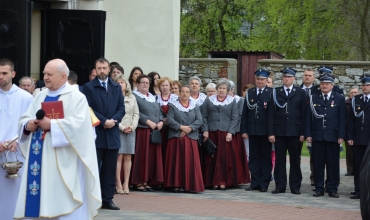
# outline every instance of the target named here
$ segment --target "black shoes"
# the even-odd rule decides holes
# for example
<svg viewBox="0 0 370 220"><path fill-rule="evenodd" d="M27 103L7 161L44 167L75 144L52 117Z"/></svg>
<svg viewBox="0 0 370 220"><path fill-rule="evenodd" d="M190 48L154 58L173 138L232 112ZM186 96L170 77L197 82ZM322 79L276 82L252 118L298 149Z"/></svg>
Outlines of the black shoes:
<svg viewBox="0 0 370 220"><path fill-rule="evenodd" d="M346 173L345 176L354 176L354 174L352 173Z"/></svg>
<svg viewBox="0 0 370 220"><path fill-rule="evenodd" d="M292 195L293 194L300 195L300 190L291 190Z"/></svg>
<svg viewBox="0 0 370 220"><path fill-rule="evenodd" d="M339 198L339 195L337 193L333 192L329 192L329 197L335 198Z"/></svg>
<svg viewBox="0 0 370 220"><path fill-rule="evenodd" d="M318 191L314 191L316 192L312 195L315 197L317 197L324 196L324 192Z"/></svg>
<svg viewBox="0 0 370 220"><path fill-rule="evenodd" d="M102 209L115 210L120 210L120 208L116 206L113 202L107 203L103 202L102 205L101 209L102 207Z"/></svg>
<svg viewBox="0 0 370 220"><path fill-rule="evenodd" d="M245 188L246 191L250 191L259 190L261 189L258 187L253 187L249 186L251 187Z"/></svg>
<svg viewBox="0 0 370 220"><path fill-rule="evenodd" d="M273 194L285 193L285 190L280 190L276 189L270 192Z"/></svg>
<svg viewBox="0 0 370 220"><path fill-rule="evenodd" d="M354 193L356 194L352 194L350 197L350 199L360 199L360 194L358 193Z"/></svg>
<svg viewBox="0 0 370 220"><path fill-rule="evenodd" d="M260 192L267 192L267 189L263 188L262 189L261 187Z"/></svg>

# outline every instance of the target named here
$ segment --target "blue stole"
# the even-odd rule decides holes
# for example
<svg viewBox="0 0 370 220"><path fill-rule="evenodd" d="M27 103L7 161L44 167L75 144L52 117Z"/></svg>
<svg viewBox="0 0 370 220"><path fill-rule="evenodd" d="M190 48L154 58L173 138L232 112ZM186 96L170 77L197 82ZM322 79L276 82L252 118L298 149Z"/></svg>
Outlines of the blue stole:
<svg viewBox="0 0 370 220"><path fill-rule="evenodd" d="M42 136L44 132L40 127L33 133L29 153L29 158L27 167L28 171L27 180L27 188L25 210L25 217L39 217L40 209L40 204L41 182L41 175L42 159L43 141ZM58 101L59 96L53 97L46 96L44 102Z"/></svg>

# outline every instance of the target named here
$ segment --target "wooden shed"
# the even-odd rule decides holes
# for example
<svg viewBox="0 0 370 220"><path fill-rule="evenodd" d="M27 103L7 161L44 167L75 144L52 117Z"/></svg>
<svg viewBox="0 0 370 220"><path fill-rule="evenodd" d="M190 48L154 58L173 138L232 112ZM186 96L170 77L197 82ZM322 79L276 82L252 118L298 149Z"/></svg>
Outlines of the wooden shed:
<svg viewBox="0 0 370 220"><path fill-rule="evenodd" d="M263 59L283 59L284 56L275 52L269 51L257 51L235 50L214 50L208 52L208 58L232 58L237 60L238 75L237 78L237 94L241 95L241 91L243 87L247 84L255 84L254 76L254 72L257 70L258 60Z"/></svg>

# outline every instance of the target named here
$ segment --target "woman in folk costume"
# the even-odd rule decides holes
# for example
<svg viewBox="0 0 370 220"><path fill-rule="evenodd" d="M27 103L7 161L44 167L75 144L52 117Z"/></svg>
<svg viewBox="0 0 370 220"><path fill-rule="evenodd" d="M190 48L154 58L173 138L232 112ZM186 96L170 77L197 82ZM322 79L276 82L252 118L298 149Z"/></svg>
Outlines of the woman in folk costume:
<svg viewBox="0 0 370 220"><path fill-rule="evenodd" d="M203 105L203 124L202 126L204 141L208 138L218 147L213 158L209 156L205 159L208 164L204 164L202 168L204 183L205 186L213 186L213 189L218 189L225 190L227 186L231 186L243 183L249 182L249 176L245 177L244 173L237 170L241 165L237 165L240 161L239 152L232 146L237 144L236 139L232 137L236 133L237 129L239 115L238 106L234 98L227 93L230 91L230 84L228 80L224 79L220 79L217 84L217 95L214 95L207 98ZM240 175L244 176L241 178L238 176Z"/></svg>
<svg viewBox="0 0 370 220"><path fill-rule="evenodd" d="M199 77L195 76L191 77L190 76L189 83L191 89L191 93L190 100L191 100L196 103L196 105L200 107L202 112L202 106L204 102L207 97L206 94L200 92L200 88L202 84L201 80Z"/></svg>
<svg viewBox="0 0 370 220"><path fill-rule="evenodd" d="M171 94L170 92L172 85L172 81L169 77L164 77L158 80L158 86L160 90L160 95L157 96L157 101L159 104L163 115L163 119L164 125L161 131L162 137L162 154L163 168L165 164L166 149L167 147L168 136L167 115L169 107L169 105L168 104L173 102L177 100L178 96L174 94Z"/></svg>
<svg viewBox="0 0 370 220"><path fill-rule="evenodd" d="M147 184L149 180L160 183L164 182L163 175L162 155L161 144L154 144L150 142L151 130L161 130L163 126L163 116L160 110L159 104L156 101L155 97L149 92L150 78L143 74L138 77L137 80L138 89L133 92L137 101L139 109L139 122L136 131L136 142L135 155L133 159L133 164L131 174L131 183L136 185L136 189L140 191L155 191Z"/></svg>
<svg viewBox="0 0 370 220"><path fill-rule="evenodd" d="M165 165L165 187L172 187L175 193L179 192L179 188L183 188L185 192L199 192L204 191L203 181L199 156L197 138L198 140L198 130L202 123L202 116L199 107L189 100L190 94L190 89L187 85L180 88L180 96L179 100L172 102L169 106L169 110L167 116L167 120L169 128L168 139L169 137Z"/></svg>
<svg viewBox="0 0 370 220"><path fill-rule="evenodd" d="M125 115L119 125L121 146L118 153L117 165L116 178L116 193L129 195L129 185L128 183L132 164L131 159L132 155L135 154L135 140L136 134L135 129L137 128L139 116L139 111L136 99L134 95L132 94L131 87L129 83L122 74L116 76L115 81L122 86L122 93L124 97L125 111ZM121 183L121 178L123 180Z"/></svg>

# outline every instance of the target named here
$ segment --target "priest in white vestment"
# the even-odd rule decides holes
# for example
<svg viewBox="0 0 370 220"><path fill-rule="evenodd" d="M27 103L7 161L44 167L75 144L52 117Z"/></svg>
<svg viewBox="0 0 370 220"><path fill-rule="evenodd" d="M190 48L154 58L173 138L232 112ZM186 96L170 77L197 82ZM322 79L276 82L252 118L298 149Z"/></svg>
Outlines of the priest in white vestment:
<svg viewBox="0 0 370 220"><path fill-rule="evenodd" d="M6 154L9 149L18 151L17 155L13 152L9 152L7 160L10 161L16 161L17 158L20 162L24 162L24 157L21 155L20 150L16 141L11 144L7 144L17 137L18 133L18 121L22 114L27 110L33 99L32 95L12 83L12 80L16 74L14 70L14 66L13 62L7 59L0 59L0 121L1 125L0 134L0 164L6 163ZM10 179L5 177L7 173L4 169L0 168L0 219L9 220L13 219L17 198L22 177ZM21 173L22 169L18 171Z"/></svg>
<svg viewBox="0 0 370 220"><path fill-rule="evenodd" d="M35 219L48 218L62 220L67 219L76 220L92 219L98 214L98 210L101 206L101 195L98 168L96 160L96 154L94 137L88 104L84 95L77 89L67 83L67 79L69 71L67 66L63 60L56 59L48 62L44 70L44 79L47 89L41 91L35 98L30 107L19 121L20 148L26 157L25 166L14 218L19 219ZM46 116L42 119L36 119L35 115L41 108L41 103L51 101L62 101L64 114L64 119L51 119ZM47 134L41 139L40 130Z"/></svg>

